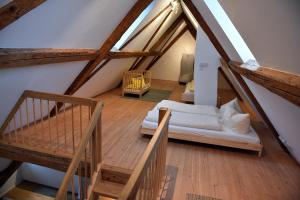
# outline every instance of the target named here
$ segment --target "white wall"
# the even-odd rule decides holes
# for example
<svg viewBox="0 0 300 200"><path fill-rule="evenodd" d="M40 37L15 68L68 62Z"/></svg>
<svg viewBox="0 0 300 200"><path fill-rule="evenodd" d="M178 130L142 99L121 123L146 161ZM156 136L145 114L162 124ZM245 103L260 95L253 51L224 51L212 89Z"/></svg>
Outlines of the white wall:
<svg viewBox="0 0 300 200"><path fill-rule="evenodd" d="M151 70L152 74L152 78L155 79L168 80L177 81L179 80L180 70L181 59L183 54L193 54L194 56L195 50L195 41L192 35L188 32L186 32L160 59L152 68Z"/></svg>
<svg viewBox="0 0 300 200"><path fill-rule="evenodd" d="M290 72L300 73L299 63L300 41L300 27L299 23L300 13L300 1L296 0L280 1L282 0L255 0L251 1L245 0L235 0L229 1L223 0L219 0L225 10L235 26L260 64ZM299 133L300 127L299 121L300 117L300 108L275 94L250 81L246 82L280 135L295 158L300 162L300 146L296 141L300 141L300 137ZM203 1L199 1L193 0L194 3L232 60L241 61L224 33Z"/></svg>
<svg viewBox="0 0 300 200"><path fill-rule="evenodd" d="M197 38L195 58L194 72L195 88L195 97L194 95L195 104L206 105L211 105L216 106L217 100L218 76L218 69L220 57L218 53L203 30L198 26L197 33Z"/></svg>

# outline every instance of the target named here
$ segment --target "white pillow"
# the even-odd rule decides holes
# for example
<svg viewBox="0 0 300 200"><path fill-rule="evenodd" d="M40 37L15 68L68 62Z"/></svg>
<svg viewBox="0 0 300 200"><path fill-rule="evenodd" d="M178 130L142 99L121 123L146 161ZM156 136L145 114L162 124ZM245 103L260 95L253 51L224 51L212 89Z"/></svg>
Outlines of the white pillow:
<svg viewBox="0 0 300 200"><path fill-rule="evenodd" d="M236 97L235 99L234 99L227 103L222 105L220 109L220 113L223 114L225 110L226 107L231 107L235 109L240 113L242 113L242 111L239 105L238 100Z"/></svg>
<svg viewBox="0 0 300 200"><path fill-rule="evenodd" d="M224 124L225 126L230 128L235 132L243 134L247 134L249 132L250 124L250 115L248 114L236 114L228 118L225 118L224 120Z"/></svg>
<svg viewBox="0 0 300 200"><path fill-rule="evenodd" d="M230 106L226 106L226 108L225 106L222 113L222 117L225 118L231 118L233 115L238 114L240 113L235 109Z"/></svg>

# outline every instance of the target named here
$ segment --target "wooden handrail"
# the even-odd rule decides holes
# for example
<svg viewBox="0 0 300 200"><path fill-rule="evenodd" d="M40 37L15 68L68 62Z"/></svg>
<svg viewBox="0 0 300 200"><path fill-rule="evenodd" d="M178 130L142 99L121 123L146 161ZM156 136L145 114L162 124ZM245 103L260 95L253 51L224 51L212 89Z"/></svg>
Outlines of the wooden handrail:
<svg viewBox="0 0 300 200"><path fill-rule="evenodd" d="M96 101L90 98L85 98L77 97L66 95L55 94L43 92L33 91L29 90L25 90L24 93L25 97L42 99L44 100L48 100L62 102L67 103L78 104L82 105L91 106L96 104Z"/></svg>
<svg viewBox="0 0 300 200"><path fill-rule="evenodd" d="M140 185L143 179L146 175L147 169L155 152L158 148L163 139L163 138L167 140L168 124L171 114L170 110L165 109L161 108L159 114L159 124L152 138L145 151L130 177L121 194L120 195L119 200L122 200L135 199L136 196ZM159 155L156 157L164 156L166 155ZM165 167L165 160L163 164L163 167ZM165 149L167 144L164 144ZM164 154L166 153L165 151Z"/></svg>
<svg viewBox="0 0 300 200"><path fill-rule="evenodd" d="M68 191L68 187L72 180L74 175L76 172L81 161L81 159L91 138L94 131L95 131L96 125L99 120L101 112L103 107L103 103L102 102L98 102L94 111L92 117L88 126L84 132L84 135L76 152L73 159L72 160L64 178L62 182L58 192L56 196L56 199L61 200L61 199L65 199L67 191ZM97 166L98 169L101 166ZM92 165L92 163L89 164ZM92 178L92 173L91 176Z"/></svg>

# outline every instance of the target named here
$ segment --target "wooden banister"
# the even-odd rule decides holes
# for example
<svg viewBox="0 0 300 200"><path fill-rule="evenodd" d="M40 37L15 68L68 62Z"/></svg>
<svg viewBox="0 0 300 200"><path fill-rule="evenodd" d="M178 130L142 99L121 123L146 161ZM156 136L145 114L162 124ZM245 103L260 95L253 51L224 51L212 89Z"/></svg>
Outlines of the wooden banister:
<svg viewBox="0 0 300 200"><path fill-rule="evenodd" d="M89 124L88 126L85 130L83 135L84 135L76 152L74 156L63 180L56 196L56 199L61 200L61 199L65 199L66 196L68 191L68 187L72 181L80 164L83 157L85 156L87 147L92 140L91 139L93 138L93 134L97 128L100 126L99 121L103 105L103 103L102 102L98 102L95 108ZM90 163L90 168L97 167L93 169L92 168L91 178L92 180L89 187L89 194L87 194L86 199L89 199L89 195L93 194L92 193L90 188L93 183L95 179L92 174L98 174L98 173L100 169L101 156L97 155L99 156L95 157L91 156L98 151L98 154L101 147L101 143L99 144L98 142L98 146L95 150L92 146L92 151L95 151L89 156L93 157ZM94 161L96 164L95 166L93 163ZM72 193L74 192L72 187ZM98 127L97 126L98 123Z"/></svg>
<svg viewBox="0 0 300 200"><path fill-rule="evenodd" d="M159 112L159 125L145 151L137 165L120 195L119 200L138 199L148 199L151 195L154 199L158 194L164 174L166 158L166 152L168 136L168 123L171 115L170 110L168 110L161 108ZM151 184L148 183L151 182ZM143 190L143 192L140 191Z"/></svg>

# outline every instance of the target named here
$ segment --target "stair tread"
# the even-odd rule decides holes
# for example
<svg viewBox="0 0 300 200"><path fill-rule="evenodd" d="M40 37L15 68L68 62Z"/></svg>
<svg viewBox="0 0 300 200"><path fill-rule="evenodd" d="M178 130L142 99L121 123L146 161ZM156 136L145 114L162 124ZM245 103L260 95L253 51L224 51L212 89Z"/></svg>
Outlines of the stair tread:
<svg viewBox="0 0 300 200"><path fill-rule="evenodd" d="M47 196L33 192L16 187L12 189L6 194L5 195L3 199L21 200L54 200L55 198Z"/></svg>
<svg viewBox="0 0 300 200"><path fill-rule="evenodd" d="M107 197L114 198L118 198L122 191L125 185L117 183L103 180L98 180L94 187L93 191L98 194Z"/></svg>

